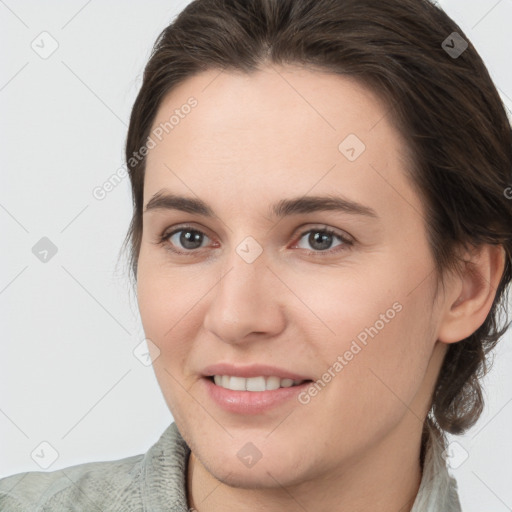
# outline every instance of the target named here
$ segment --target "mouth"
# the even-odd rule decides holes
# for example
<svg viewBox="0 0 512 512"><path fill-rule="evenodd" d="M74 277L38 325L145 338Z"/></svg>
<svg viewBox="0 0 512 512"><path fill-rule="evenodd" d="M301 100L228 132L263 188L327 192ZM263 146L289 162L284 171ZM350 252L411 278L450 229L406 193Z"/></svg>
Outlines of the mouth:
<svg viewBox="0 0 512 512"><path fill-rule="evenodd" d="M205 377L211 382L219 387L233 391L239 391L260 392L276 390L282 388L286 388L298 386L313 381L310 379L305 379L299 380L287 378L281 378L277 376L258 376L245 378L240 376L220 375L212 375Z"/></svg>
<svg viewBox="0 0 512 512"><path fill-rule="evenodd" d="M266 413L290 401L298 406L301 401L294 400L301 393L314 381L306 375L297 373L281 368L260 364L243 367L225 363L220 363L203 369L202 381L206 384L205 390L211 400L226 412L237 415L257 415Z"/></svg>

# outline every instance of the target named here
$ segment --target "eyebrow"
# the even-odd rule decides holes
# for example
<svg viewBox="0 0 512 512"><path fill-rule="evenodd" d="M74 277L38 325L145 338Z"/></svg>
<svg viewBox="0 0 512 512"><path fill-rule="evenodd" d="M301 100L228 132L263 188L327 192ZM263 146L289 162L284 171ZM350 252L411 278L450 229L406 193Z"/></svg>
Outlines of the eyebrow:
<svg viewBox="0 0 512 512"><path fill-rule="evenodd" d="M312 213L320 211L340 211L346 213L374 218L379 218L374 209L343 197L332 195L326 195L324 196L305 196L283 199L272 205L270 209L271 216L280 218L297 214L303 214ZM163 189L154 195L148 202L143 213L153 210L176 210L208 217L214 217L216 216L212 208L206 203L200 199L191 197L182 196L166 192Z"/></svg>

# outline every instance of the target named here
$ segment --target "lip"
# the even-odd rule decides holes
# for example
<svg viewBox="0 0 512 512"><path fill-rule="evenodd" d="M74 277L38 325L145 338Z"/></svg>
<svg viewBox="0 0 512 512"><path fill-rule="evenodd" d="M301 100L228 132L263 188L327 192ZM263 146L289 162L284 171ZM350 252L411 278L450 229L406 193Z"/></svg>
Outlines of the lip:
<svg viewBox="0 0 512 512"><path fill-rule="evenodd" d="M262 376L266 377L275 376L282 379L287 378L294 380L313 380L312 377L294 373L284 369L269 365L259 364L255 364L244 366L239 366L228 363L218 363L205 367L201 372L204 377L210 377L216 375L225 375L248 378Z"/></svg>
<svg viewBox="0 0 512 512"><path fill-rule="evenodd" d="M249 391L235 391L227 389L217 385L208 377L204 376L201 380L204 384L207 392L212 401L224 410L228 412L246 415L254 415L262 413L278 406L289 400L295 398L296 407L300 405L297 395L310 385L310 380L299 385L273 390L268 390L259 392ZM230 375L228 372L223 375ZM237 376L246 376L244 375L234 375ZM262 372L257 374L261 376Z"/></svg>

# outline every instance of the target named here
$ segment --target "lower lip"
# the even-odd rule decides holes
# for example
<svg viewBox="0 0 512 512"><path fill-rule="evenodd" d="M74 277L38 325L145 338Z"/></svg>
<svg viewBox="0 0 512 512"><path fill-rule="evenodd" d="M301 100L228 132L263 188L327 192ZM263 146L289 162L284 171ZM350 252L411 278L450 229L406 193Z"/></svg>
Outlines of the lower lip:
<svg viewBox="0 0 512 512"><path fill-rule="evenodd" d="M217 385L208 378L202 378L205 383L208 392L213 401L225 410L230 412L248 415L261 413L279 405L292 398L296 398L298 394L310 385L311 381L304 382L303 384L274 390L268 390L259 392L249 391L236 391L227 389Z"/></svg>

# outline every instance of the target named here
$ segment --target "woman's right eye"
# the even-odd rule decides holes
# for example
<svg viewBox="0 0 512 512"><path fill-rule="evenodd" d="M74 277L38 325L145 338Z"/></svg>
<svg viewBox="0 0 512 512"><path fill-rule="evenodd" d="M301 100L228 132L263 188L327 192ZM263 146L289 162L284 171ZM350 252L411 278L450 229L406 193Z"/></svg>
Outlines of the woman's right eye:
<svg viewBox="0 0 512 512"><path fill-rule="evenodd" d="M190 252L202 248L202 244L204 240L209 238L206 234L196 229L181 227L163 235L161 239L162 244L167 244L169 250L179 253ZM178 246L178 249L173 248Z"/></svg>

